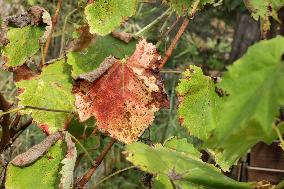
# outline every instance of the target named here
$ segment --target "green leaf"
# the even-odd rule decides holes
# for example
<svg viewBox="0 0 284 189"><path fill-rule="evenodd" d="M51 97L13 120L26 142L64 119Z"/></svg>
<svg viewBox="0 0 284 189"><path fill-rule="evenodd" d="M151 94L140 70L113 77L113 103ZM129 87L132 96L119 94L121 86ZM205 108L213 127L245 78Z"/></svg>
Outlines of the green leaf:
<svg viewBox="0 0 284 189"><path fill-rule="evenodd" d="M6 181L5 185L7 189L38 189L39 187L42 189L51 189L58 188L59 180L60 179L59 172L61 167L60 163L64 157L65 151L62 145L62 140L58 140L49 150L45 155L32 164L26 167L20 167L14 166L11 162L8 166L7 171Z"/></svg>
<svg viewBox="0 0 284 189"><path fill-rule="evenodd" d="M92 43L87 47L89 48L84 49L83 52L69 52L67 56L68 57L68 61L66 62L71 65L72 65L72 75L75 79L77 77L81 74L87 73L92 71L99 67L99 65L103 62L105 58L109 57L111 55L119 59L122 59L130 55L134 52L137 40L133 40L131 41L127 44L118 39L115 38L109 35L104 37L97 36L94 43Z"/></svg>
<svg viewBox="0 0 284 189"><path fill-rule="evenodd" d="M71 92L72 88L72 83L70 66L63 61L65 60L60 60L44 68L41 74L35 77L30 80L24 80L17 83L16 84L17 87L24 90L19 96L19 106L30 106L44 108L48 109L57 110L74 111L74 97ZM34 121L41 125L44 130L49 133L55 132L59 130L63 130L67 121L71 115L70 113L58 112L46 111L31 109L26 109L21 112L28 114L31 113Z"/></svg>
<svg viewBox="0 0 284 189"><path fill-rule="evenodd" d="M234 164L236 164L239 159L243 156L248 153L248 150L254 146L257 143L261 141L265 142L266 144L270 144L275 140L277 139L277 135L275 131L271 130L269 137L265 137L265 135L261 129L257 128L255 123L251 122L250 126L243 129L241 129L236 133L229 136L231 137L227 139L222 142L217 142L215 138L213 136L210 140L206 141L206 142L205 146L210 147L214 150L209 150L209 151L214 157L217 164L220 165L223 171L229 171L230 167ZM283 124L279 126L279 128L282 133L284 132L284 124ZM240 142L241 140L241 144L240 146Z"/></svg>
<svg viewBox="0 0 284 189"><path fill-rule="evenodd" d="M278 138L272 127L279 113L279 107L284 104L284 62L282 59L284 51L284 37L278 37L267 41L263 41L256 44L249 48L247 53L233 64L224 75L223 79L219 86L229 95L222 104L220 112L220 116L219 123L214 132L209 140L205 142L205 146L213 149L212 153L216 155L216 162L226 171L241 157L247 153L250 148L258 142L263 141L268 144Z"/></svg>
<svg viewBox="0 0 284 189"><path fill-rule="evenodd" d="M205 140L210 136L210 132L216 127L218 119L219 107L221 100L215 91L215 85L212 79L208 76L204 76L201 68L194 66L189 66L191 67L184 72L176 89L178 95L180 100L178 111L179 116L182 122L182 125L186 127L191 134L201 139Z"/></svg>
<svg viewBox="0 0 284 189"><path fill-rule="evenodd" d="M72 135L78 139L81 139L90 136L93 131L94 130L96 126L96 122L94 118L91 118L87 120L84 122L79 122L78 118L76 117L74 117L71 121L68 127L67 131Z"/></svg>
<svg viewBox="0 0 284 189"><path fill-rule="evenodd" d="M85 14L88 21L88 23L90 27L90 33L102 35L106 35L113 31L115 28L120 26L121 22L122 22L127 19L126 18L131 16L135 14L137 5L137 0L98 0L93 3L86 6L85 10Z"/></svg>
<svg viewBox="0 0 284 189"><path fill-rule="evenodd" d="M188 15L194 14L196 10L209 3L210 4L214 3L214 0L163 0L163 2L164 2L170 6L170 7L176 11L178 15L183 16L185 14L190 14Z"/></svg>
<svg viewBox="0 0 284 189"><path fill-rule="evenodd" d="M217 130L220 141L230 137L227 133L233 133L240 128L243 128L251 126L248 122L253 122L260 130L261 128L266 136L270 136L272 125L279 112L279 107L284 104L284 60L282 60L284 49L284 37L279 37L269 40L260 42L250 47L245 55L228 68L228 70L225 74L219 86L230 95L222 105L222 111L223 115Z"/></svg>
<svg viewBox="0 0 284 189"><path fill-rule="evenodd" d="M201 158L201 154L192 144L188 142L186 138L182 138L172 137L165 141L164 146L165 147L175 150L175 151L184 152L184 153L192 155L196 157Z"/></svg>
<svg viewBox="0 0 284 189"><path fill-rule="evenodd" d="M155 145L155 147L150 147L142 143L132 143L134 144L127 145L125 153L127 156L126 158L135 165L139 167L143 170L149 172L153 174L159 174L168 176L176 186L180 187L186 185L189 189L192 185L194 187L198 186L207 189L222 189L220 188L228 189L228 188L232 189L253 188L251 184L247 183L240 183L229 178L222 174L218 169L211 165L203 162L196 157L164 147L160 145Z"/></svg>
<svg viewBox="0 0 284 189"><path fill-rule="evenodd" d="M160 174L156 176L154 180L153 185L155 189L174 189L174 187L173 187L171 182L168 176L163 174Z"/></svg>
<svg viewBox="0 0 284 189"><path fill-rule="evenodd" d="M32 56L37 53L40 47L39 42L40 37L44 35L45 29L44 27L28 26L26 26L22 28L12 28L10 27L8 32L7 33L7 39L11 42L3 48L3 53L2 55L8 67L14 67L22 65L28 59Z"/></svg>

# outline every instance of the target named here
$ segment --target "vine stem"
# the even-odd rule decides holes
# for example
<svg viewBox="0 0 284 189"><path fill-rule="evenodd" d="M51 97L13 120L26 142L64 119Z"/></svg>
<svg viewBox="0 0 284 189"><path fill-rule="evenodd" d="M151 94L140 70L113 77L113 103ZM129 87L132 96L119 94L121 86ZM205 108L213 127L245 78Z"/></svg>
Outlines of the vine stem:
<svg viewBox="0 0 284 189"><path fill-rule="evenodd" d="M63 27L62 32L61 42L60 49L60 56L62 56L64 48L65 38L65 31L66 33L65 29L66 31L67 22L70 16L78 10L76 9L74 9L74 10L67 14L65 18Z"/></svg>
<svg viewBox="0 0 284 189"><path fill-rule="evenodd" d="M40 66L40 68L41 66L42 68L45 63L45 59L47 55L50 43L51 43L51 41L53 33L55 30L56 25L58 21L58 17L60 12L60 10L62 6L62 0L58 0L55 12L52 18L52 24L51 31L48 36L45 44L42 56L42 60Z"/></svg>
<svg viewBox="0 0 284 189"><path fill-rule="evenodd" d="M127 167L123 169L117 171L107 176L101 180L97 182L94 186L95 189L98 185L99 185L105 181L118 174L122 172L126 171L130 169L136 168L136 166L131 166Z"/></svg>
<svg viewBox="0 0 284 189"><path fill-rule="evenodd" d="M92 166L83 176L77 183L77 188L81 189L84 188L85 184L91 179L91 177L94 173L98 167L102 162L105 157L113 145L116 141L116 140L112 138L105 148L103 150L99 156L100 157L97 157L95 161L94 161Z"/></svg>
<svg viewBox="0 0 284 189"><path fill-rule="evenodd" d="M187 18L185 18L183 22L176 35L172 41L169 47L166 51L165 55L161 62L160 67L160 69L162 69L171 56L179 40L186 29L189 23L189 19Z"/></svg>

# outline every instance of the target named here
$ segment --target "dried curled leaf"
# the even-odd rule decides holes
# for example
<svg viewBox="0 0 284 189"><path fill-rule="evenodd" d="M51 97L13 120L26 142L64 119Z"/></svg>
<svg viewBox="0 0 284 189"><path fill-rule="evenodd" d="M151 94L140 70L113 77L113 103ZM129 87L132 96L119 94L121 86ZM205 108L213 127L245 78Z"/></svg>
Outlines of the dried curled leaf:
<svg viewBox="0 0 284 189"><path fill-rule="evenodd" d="M66 154L64 159L61 162L62 166L63 165L60 172L61 176L59 187L61 189L69 189L72 183L73 179L73 173L77 156L77 151L74 143L71 139L70 134L69 135L66 131L65 133L65 140L67 147L67 154Z"/></svg>
<svg viewBox="0 0 284 189"><path fill-rule="evenodd" d="M154 113L158 111L161 107L167 106L168 102L162 83L159 76L158 61L160 57L154 45L143 40L141 40L137 45L134 54L126 60L118 60L114 58L109 58L105 61L111 61L113 65L100 77L92 82L85 80L77 80L73 90L76 99L75 102L79 115L80 121L84 121L92 116L96 117L98 129L103 132L125 143L131 143L137 140L138 138L151 123L154 119Z"/></svg>
<svg viewBox="0 0 284 189"><path fill-rule="evenodd" d="M13 165L21 167L26 166L32 163L38 159L46 153L44 152L47 152L53 144L54 144L61 138L61 134L58 132L51 135L50 135L44 140L40 143L34 146L24 153L21 154L15 157L11 162Z"/></svg>

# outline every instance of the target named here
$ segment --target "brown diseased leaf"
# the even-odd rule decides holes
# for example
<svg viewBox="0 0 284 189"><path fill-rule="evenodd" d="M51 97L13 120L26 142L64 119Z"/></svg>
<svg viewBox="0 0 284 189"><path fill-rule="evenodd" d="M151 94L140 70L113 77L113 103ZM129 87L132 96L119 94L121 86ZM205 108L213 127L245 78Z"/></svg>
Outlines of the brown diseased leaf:
<svg viewBox="0 0 284 189"><path fill-rule="evenodd" d="M154 120L154 113L158 111L161 107L168 107L168 100L163 85L159 76L159 63L160 57L154 45L143 40L141 40L137 45L134 54L126 60L117 60L113 58L114 63L103 75L96 80L92 82L85 80L77 80L73 90L76 99L75 104L78 111L80 121L84 121L92 116L96 117L98 129L116 139L125 143L130 143L135 142L144 131Z"/></svg>

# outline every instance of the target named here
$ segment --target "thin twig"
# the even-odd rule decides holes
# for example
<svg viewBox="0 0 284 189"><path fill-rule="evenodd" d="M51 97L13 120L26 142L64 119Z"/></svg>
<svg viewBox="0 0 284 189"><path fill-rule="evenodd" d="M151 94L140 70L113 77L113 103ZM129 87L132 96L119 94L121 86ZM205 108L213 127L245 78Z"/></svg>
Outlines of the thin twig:
<svg viewBox="0 0 284 189"><path fill-rule="evenodd" d="M63 27L62 32L61 42L60 49L60 56L62 56L65 45L64 42L65 44L65 31L66 33L65 29L66 31L67 22L69 18L73 13L77 11L77 9L74 9L74 10L67 14L65 18Z"/></svg>
<svg viewBox="0 0 284 189"><path fill-rule="evenodd" d="M104 149L99 156L93 163L92 167L87 171L79 181L77 184L77 188L81 189L84 188L85 184L89 181L91 177L103 160L115 142L116 141L115 139L111 139L111 140Z"/></svg>
<svg viewBox="0 0 284 189"><path fill-rule="evenodd" d="M179 30L174 38L171 43L165 54L165 56L162 60L161 64L160 65L160 69L162 69L171 56L179 40L186 29L189 23L189 19L187 18L185 18L180 28L179 29Z"/></svg>
<svg viewBox="0 0 284 189"><path fill-rule="evenodd" d="M79 145L86 155L88 159L91 163L92 165L94 161L93 160L91 156L86 149L81 143L78 139L69 133L70 137Z"/></svg>
<svg viewBox="0 0 284 189"><path fill-rule="evenodd" d="M62 0L58 0L55 12L52 18L52 24L51 31L48 36L46 41L45 46L43 51L42 60L40 67L42 67L45 63L45 59L47 55L50 43L51 43L53 32L55 31L56 25L58 21L58 18L60 10L62 6Z"/></svg>
<svg viewBox="0 0 284 189"><path fill-rule="evenodd" d="M162 40L173 30L179 21L180 21L181 17L179 16L174 22L168 29L169 30L164 31L159 38L158 42L156 44L157 47L160 45Z"/></svg>
<svg viewBox="0 0 284 189"><path fill-rule="evenodd" d="M11 115L7 114L3 116L2 120L0 120L0 124L2 127L2 135L0 143L0 151L1 153L4 149L6 145L10 143L10 128L9 130L10 122L10 116ZM7 111L12 105L6 100L4 96L0 93L0 110Z"/></svg>
<svg viewBox="0 0 284 189"><path fill-rule="evenodd" d="M149 24L136 33L135 36L137 36L141 35L146 31L153 27L153 26L159 22L166 16L169 14L171 14L171 10L170 8L168 9L161 15Z"/></svg>

